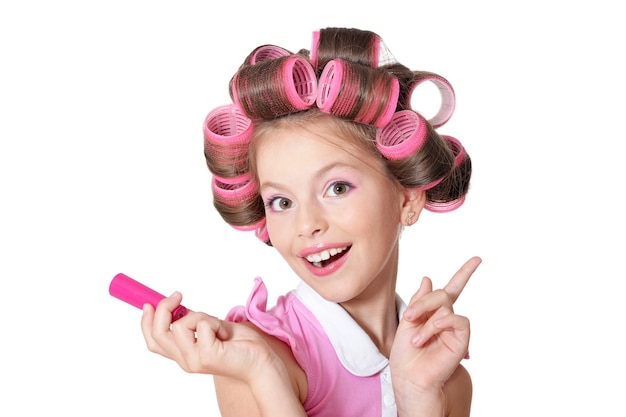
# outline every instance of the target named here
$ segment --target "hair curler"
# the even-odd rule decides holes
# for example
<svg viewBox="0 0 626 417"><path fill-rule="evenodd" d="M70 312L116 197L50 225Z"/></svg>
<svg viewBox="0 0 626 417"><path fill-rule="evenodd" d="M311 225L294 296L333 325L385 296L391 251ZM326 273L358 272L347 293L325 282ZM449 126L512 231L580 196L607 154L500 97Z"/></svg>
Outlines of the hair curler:
<svg viewBox="0 0 626 417"><path fill-rule="evenodd" d="M368 67L339 59L333 59L326 64L320 76L316 104L321 111L346 119L351 119L360 123L373 125L377 127L383 127L391 120L396 110L399 94L399 80L391 74L381 70Z"/></svg>
<svg viewBox="0 0 626 417"><path fill-rule="evenodd" d="M138 308L142 309L144 304L150 304L156 309L158 304L165 296L157 292L133 279L122 273L118 273L112 280L109 287L109 291L110 295ZM172 323L186 315L187 311L186 307L180 305L172 311Z"/></svg>
<svg viewBox="0 0 626 417"><path fill-rule="evenodd" d="M461 165L465 158L467 154L465 149L459 140L451 136L447 135L441 135L445 139L452 150L455 156L455 161L454 166L457 167Z"/></svg>
<svg viewBox="0 0 626 417"><path fill-rule="evenodd" d="M441 98L441 104L437 114L436 114L428 120L434 128L438 128L445 124L451 117L455 109L456 103L456 98L454 90L449 81L437 74L424 71L414 71L415 78L411 82L406 100L406 101L412 109L411 101L414 93L418 86L426 82L430 82L434 84L439 91ZM415 110L419 112L419 109L413 109Z"/></svg>
<svg viewBox="0 0 626 417"><path fill-rule="evenodd" d="M451 201L445 202L427 201L424 207L426 210L437 213L443 213L455 210L463 204L465 200L465 195L464 195ZM458 168L464 161L467 156L466 150L465 149L459 140L451 136L446 135L442 135L442 139L446 140L455 157L454 164L454 168ZM441 181L440 179L437 183Z"/></svg>
<svg viewBox="0 0 626 417"><path fill-rule="evenodd" d="M379 35L369 31L362 31L345 28L325 28L313 32L310 54L310 59L313 66L316 70L323 68L331 59L341 59L373 68L379 67L397 62Z"/></svg>
<svg viewBox="0 0 626 417"><path fill-rule="evenodd" d="M378 149L387 159L394 160L400 160L409 157L421 148L427 139L428 131L425 120L416 112L411 110L401 110L393 114L391 121L385 126L377 130L376 141Z"/></svg>
<svg viewBox="0 0 626 417"><path fill-rule="evenodd" d="M449 202L429 202L425 203L424 208L429 211L435 213L445 213L453 211L460 207L464 203L465 199L465 195Z"/></svg>
<svg viewBox="0 0 626 417"><path fill-rule="evenodd" d="M312 44L310 52L310 61L314 70L318 70L318 53L320 37L320 31L318 30L313 32L312 39Z"/></svg>
<svg viewBox="0 0 626 417"><path fill-rule="evenodd" d="M212 110L206 117L203 126L205 145L209 144L218 147L220 152L225 152L232 148L232 145L243 146L249 144L252 134L252 123L238 107L233 104L226 104L218 107ZM244 146L245 152L247 152L247 147Z"/></svg>
<svg viewBox="0 0 626 417"><path fill-rule="evenodd" d="M213 193L224 203L230 205L235 205L252 200L257 197L258 191L257 183L253 180L250 172L248 172L235 177L227 178L213 175L211 184Z"/></svg>
<svg viewBox="0 0 626 417"><path fill-rule="evenodd" d="M252 120L265 119L272 119L283 115L308 109L315 104L317 93L317 81L314 69L305 57L297 55L289 55L259 62L254 65L244 66L233 76L229 88L230 94L235 105L239 107L246 116Z"/></svg>
<svg viewBox="0 0 626 417"><path fill-rule="evenodd" d="M279 57L285 56L292 55L292 53L285 49L281 47L273 45L262 45L254 50L246 60L245 64L251 65L272 59L281 58Z"/></svg>

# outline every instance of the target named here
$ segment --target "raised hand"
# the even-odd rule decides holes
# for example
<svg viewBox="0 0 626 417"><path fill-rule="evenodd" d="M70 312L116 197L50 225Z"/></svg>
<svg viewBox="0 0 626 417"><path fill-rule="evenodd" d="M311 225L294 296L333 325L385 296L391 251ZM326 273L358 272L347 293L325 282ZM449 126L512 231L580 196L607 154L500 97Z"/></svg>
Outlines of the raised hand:
<svg viewBox="0 0 626 417"><path fill-rule="evenodd" d="M469 280L482 261L480 257L475 256L469 259L453 276L444 289L448 294L452 304L454 304Z"/></svg>
<svg viewBox="0 0 626 417"><path fill-rule="evenodd" d="M453 304L458 298L473 273L481 262L481 258L475 257L467 261L455 274L444 289L433 290L431 281L427 276L423 279L420 288L410 300L398 327L390 355L391 372L394 383L394 389L399 408L414 409L418 407L428 407L429 401L435 411L443 406L442 386L457 368L462 358L467 354L470 335L470 324L468 318L454 313Z"/></svg>

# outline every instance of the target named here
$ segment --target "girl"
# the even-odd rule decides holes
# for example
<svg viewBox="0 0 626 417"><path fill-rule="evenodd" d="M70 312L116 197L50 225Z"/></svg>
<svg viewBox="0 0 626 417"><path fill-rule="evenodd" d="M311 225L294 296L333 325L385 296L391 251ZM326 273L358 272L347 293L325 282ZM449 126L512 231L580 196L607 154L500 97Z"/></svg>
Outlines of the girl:
<svg viewBox="0 0 626 417"><path fill-rule="evenodd" d="M245 306L233 308L224 321L196 311L171 324L171 314L183 298L178 292L162 301L156 310L146 304L141 326L149 350L175 360L185 371L213 374L220 408L223 416L469 416L472 391L470 376L460 362L467 355L470 332L469 320L453 312L453 304L481 260L472 257L442 290L435 290L427 277L407 304L396 294L399 246L402 229L415 223L423 209L442 213L460 207L469 188L471 161L460 142L435 130L449 119L454 108L454 92L447 80L433 73L412 71L395 61L376 33L353 29L329 28L314 32L311 49L293 53L274 45L264 45L251 52L228 84L233 103L211 111L204 122L205 154L212 177L214 204L224 220L239 230L254 230L258 238L276 249L301 280L296 289L279 298L273 308L267 309L267 290L259 277ZM442 93L441 111L428 120L411 108L411 96L416 86L425 81L435 82Z"/></svg>

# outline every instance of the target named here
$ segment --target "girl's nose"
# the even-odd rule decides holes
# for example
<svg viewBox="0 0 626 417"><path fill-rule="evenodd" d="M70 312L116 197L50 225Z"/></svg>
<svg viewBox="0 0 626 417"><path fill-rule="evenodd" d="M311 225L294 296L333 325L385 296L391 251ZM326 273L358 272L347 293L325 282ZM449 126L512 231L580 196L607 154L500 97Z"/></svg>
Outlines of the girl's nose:
<svg viewBox="0 0 626 417"><path fill-rule="evenodd" d="M297 219L297 229L299 237L306 238L312 237L326 230L328 226L323 210L314 204L309 204L304 207L300 206Z"/></svg>

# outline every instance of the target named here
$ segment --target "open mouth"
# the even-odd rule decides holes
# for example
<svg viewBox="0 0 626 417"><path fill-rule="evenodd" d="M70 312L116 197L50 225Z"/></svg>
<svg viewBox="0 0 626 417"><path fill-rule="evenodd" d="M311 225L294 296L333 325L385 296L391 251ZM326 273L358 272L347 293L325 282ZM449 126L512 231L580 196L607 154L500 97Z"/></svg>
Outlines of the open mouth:
<svg viewBox="0 0 626 417"><path fill-rule="evenodd" d="M325 267L330 264L331 264L342 257L348 252L350 248L349 246L344 246L346 247L335 248L324 250L318 253L313 254L306 256L306 260L316 267Z"/></svg>

